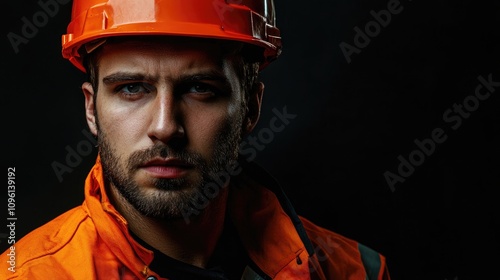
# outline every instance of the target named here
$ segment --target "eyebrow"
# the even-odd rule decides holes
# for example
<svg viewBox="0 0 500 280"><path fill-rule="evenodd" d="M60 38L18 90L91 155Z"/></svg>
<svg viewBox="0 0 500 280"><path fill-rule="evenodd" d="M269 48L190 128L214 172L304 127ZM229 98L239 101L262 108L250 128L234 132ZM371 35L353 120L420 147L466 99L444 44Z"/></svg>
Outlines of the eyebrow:
<svg viewBox="0 0 500 280"><path fill-rule="evenodd" d="M103 83L107 85L122 82L130 81L149 80L157 80L157 78L149 76L144 75L139 73L119 72L116 72L107 76L102 79Z"/></svg>
<svg viewBox="0 0 500 280"><path fill-rule="evenodd" d="M218 71L212 70L191 74L184 74L179 76L175 78L175 81L180 82L195 82L207 80L212 81L220 82L226 85L230 85L229 81L225 75ZM152 76L139 73L131 72L117 72L104 77L102 80L105 85L130 81L156 81L159 79L158 76Z"/></svg>

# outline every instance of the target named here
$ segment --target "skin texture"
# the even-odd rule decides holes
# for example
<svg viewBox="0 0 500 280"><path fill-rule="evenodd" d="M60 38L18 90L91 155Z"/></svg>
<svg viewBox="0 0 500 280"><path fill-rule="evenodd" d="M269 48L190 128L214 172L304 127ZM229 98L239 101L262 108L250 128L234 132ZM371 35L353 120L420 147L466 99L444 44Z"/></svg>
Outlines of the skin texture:
<svg viewBox="0 0 500 280"><path fill-rule="evenodd" d="M263 90L263 85L259 82L246 103L240 81L235 71L237 55L223 55L219 44L209 41L188 42L172 40L167 42L123 42L103 45L99 58L98 73L98 93L88 82L82 85L85 101L87 122L93 134L98 137L99 149L110 199L116 208L128 221L130 230L146 242L169 256L197 266L204 267L213 251L223 227L227 194L230 188L222 188L219 193L199 215L194 216L188 225L182 218L182 212L196 199L197 195L210 180L210 174L223 170L237 158L240 139L252 130L258 120Z"/></svg>

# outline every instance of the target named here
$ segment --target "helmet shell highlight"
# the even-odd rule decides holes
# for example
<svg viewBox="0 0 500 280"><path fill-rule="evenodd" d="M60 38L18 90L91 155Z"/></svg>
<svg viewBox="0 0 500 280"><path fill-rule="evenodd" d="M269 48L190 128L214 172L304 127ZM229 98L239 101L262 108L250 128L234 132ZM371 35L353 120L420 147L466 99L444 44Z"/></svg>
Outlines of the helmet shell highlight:
<svg viewBox="0 0 500 280"><path fill-rule="evenodd" d="M67 59L80 70L85 71L82 62L83 58L79 51L82 46L92 41L113 36L148 35L173 36L185 36L239 41L258 46L263 48L260 70L278 57L281 52L281 41L280 32L276 25L274 5L272 0L164 0L73 0L72 18L67 28L67 33L62 36L62 56Z"/></svg>

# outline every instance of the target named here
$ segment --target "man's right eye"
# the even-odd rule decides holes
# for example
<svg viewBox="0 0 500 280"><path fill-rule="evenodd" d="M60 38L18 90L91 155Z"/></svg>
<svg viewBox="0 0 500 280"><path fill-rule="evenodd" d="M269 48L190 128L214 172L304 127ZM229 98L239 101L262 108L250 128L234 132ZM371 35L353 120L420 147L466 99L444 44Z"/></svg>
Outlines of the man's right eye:
<svg viewBox="0 0 500 280"><path fill-rule="evenodd" d="M145 83L141 82L137 82L135 83L131 83L120 85L115 88L115 93L120 93L126 95L128 95L147 94L151 92L150 86L149 86Z"/></svg>

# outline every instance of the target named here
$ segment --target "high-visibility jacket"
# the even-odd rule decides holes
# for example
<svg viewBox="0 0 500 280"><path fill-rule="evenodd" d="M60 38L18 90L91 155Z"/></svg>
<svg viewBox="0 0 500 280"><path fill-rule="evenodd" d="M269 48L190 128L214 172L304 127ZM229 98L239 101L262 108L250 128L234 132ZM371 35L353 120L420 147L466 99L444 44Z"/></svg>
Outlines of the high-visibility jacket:
<svg viewBox="0 0 500 280"><path fill-rule="evenodd" d="M259 269L253 269L247 266L241 279L299 279L360 280L370 279L390 280L385 258L377 252L355 241L321 227L296 214L281 189L271 177L258 167L244 162L241 173L231 179L229 201L231 211L230 215L249 257ZM9 248L0 257L0 279L46 280L51 279L63 280L124 279L167 279L148 268L153 259L153 252L140 245L131 235L128 230L127 222L117 211L110 202L104 188L102 166L98 157L85 182L85 198L83 204L68 211L31 232L15 243L15 267L9 271L11 257L6 254L11 252Z"/></svg>

